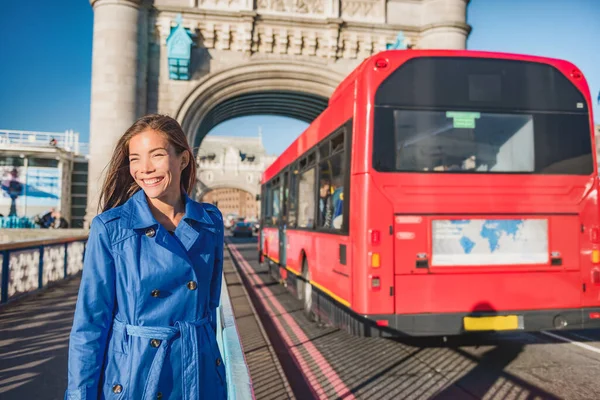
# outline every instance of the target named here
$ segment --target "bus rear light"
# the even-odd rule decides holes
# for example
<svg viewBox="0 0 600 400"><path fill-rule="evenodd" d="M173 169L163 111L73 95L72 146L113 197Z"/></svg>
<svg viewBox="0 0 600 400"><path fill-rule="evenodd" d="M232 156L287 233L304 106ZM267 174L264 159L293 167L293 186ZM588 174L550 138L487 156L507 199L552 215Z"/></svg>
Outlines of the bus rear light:
<svg viewBox="0 0 600 400"><path fill-rule="evenodd" d="M578 80L582 79L583 76L580 70L574 69L573 71L572 69L571 75L574 79Z"/></svg>
<svg viewBox="0 0 600 400"><path fill-rule="evenodd" d="M388 65L388 61L385 59L377 59L375 63L375 67L378 68L386 68Z"/></svg>
<svg viewBox="0 0 600 400"><path fill-rule="evenodd" d="M389 321L387 320L376 320L376 325L379 326L385 327L389 326Z"/></svg>
<svg viewBox="0 0 600 400"><path fill-rule="evenodd" d="M380 277L376 276L372 276L371 279L371 287L373 291L377 291L380 290L381 286Z"/></svg>
<svg viewBox="0 0 600 400"><path fill-rule="evenodd" d="M591 312L589 315L590 319L600 319L600 312Z"/></svg>
<svg viewBox="0 0 600 400"><path fill-rule="evenodd" d="M592 227L590 230L590 241L595 244L596 244L600 243L600 229L597 227Z"/></svg>
<svg viewBox="0 0 600 400"><path fill-rule="evenodd" d="M600 270L597 268L595 268L591 270L591 282L595 284L596 284L600 283Z"/></svg>
<svg viewBox="0 0 600 400"><path fill-rule="evenodd" d="M381 232L378 230L371 230L371 237L370 237L372 246L373 245L377 245L380 243L381 237Z"/></svg>
<svg viewBox="0 0 600 400"><path fill-rule="evenodd" d="M551 252L551 265L556 266L561 266L562 264L562 260L560 252Z"/></svg>
<svg viewBox="0 0 600 400"><path fill-rule="evenodd" d="M593 249L591 255L591 260L593 264L597 264L600 263L600 250L596 249Z"/></svg>
<svg viewBox="0 0 600 400"><path fill-rule="evenodd" d="M371 267L375 268L379 268L381 266L380 261L380 254L378 253L371 253L371 258L370 256L371 262Z"/></svg>
<svg viewBox="0 0 600 400"><path fill-rule="evenodd" d="M429 266L428 257L426 253L418 253L416 256L416 268L429 268Z"/></svg>

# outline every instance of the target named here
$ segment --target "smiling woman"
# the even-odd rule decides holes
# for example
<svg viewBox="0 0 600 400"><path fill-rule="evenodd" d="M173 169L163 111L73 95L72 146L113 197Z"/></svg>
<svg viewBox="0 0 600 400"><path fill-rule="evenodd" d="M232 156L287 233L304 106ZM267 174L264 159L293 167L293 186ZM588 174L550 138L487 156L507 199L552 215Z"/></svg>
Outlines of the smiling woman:
<svg viewBox="0 0 600 400"><path fill-rule="evenodd" d="M195 180L195 167L189 145L179 124L172 118L160 115L148 115L137 121L119 140L111 161L101 197L102 213L92 221L69 347L69 374L66 400L88 400L101 398L138 399L225 399L227 395L225 369L216 341L216 315L221 289L223 258L223 222L221 213L213 205L195 202L188 197Z"/></svg>
<svg viewBox="0 0 600 400"><path fill-rule="evenodd" d="M173 167L172 171L178 176L182 186L187 193L191 193L196 177L196 167L194 162L190 162L192 151L178 122L169 117L160 115L148 115L135 122L119 140L109 165L106 179L101 194L99 208L105 211L123 204L134 193L143 187L142 177L146 179L157 177L159 173L154 173L153 168L160 168L164 178L166 165ZM162 191L151 190L147 194L150 198L164 196L165 186L161 185ZM176 158L186 162L182 169L169 163L177 163ZM178 186L173 189L172 182L173 177L169 175L171 192L179 192ZM143 189L152 189L148 187Z"/></svg>

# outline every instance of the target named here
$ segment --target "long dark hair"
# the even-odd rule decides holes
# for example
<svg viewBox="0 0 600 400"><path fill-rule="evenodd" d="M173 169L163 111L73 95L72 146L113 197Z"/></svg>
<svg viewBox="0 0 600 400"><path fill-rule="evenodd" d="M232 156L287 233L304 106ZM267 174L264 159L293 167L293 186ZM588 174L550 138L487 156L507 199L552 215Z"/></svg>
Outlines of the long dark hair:
<svg viewBox="0 0 600 400"><path fill-rule="evenodd" d="M113 153L99 199L99 207L103 212L123 204L140 188L131 175L129 169L129 143L132 137L146 130L151 129L163 135L174 149L178 156L187 150L190 160L181 175L181 185L186 192L190 194L194 186L196 178L196 166L192 150L180 125L175 119L165 115L149 114L137 120L123 135L119 140Z"/></svg>

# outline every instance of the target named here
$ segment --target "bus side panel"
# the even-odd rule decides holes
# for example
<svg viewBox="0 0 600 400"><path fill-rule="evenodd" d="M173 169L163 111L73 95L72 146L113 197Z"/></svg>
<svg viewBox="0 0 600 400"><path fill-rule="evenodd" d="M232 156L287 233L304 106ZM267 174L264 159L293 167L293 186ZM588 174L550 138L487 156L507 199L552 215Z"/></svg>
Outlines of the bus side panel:
<svg viewBox="0 0 600 400"><path fill-rule="evenodd" d="M576 308L580 306L580 295L581 287L579 270L566 272L517 272L493 274L454 274L402 275L396 276L396 314L442 313L503 310L501 311Z"/></svg>
<svg viewBox="0 0 600 400"><path fill-rule="evenodd" d="M286 266L297 274L301 274L302 270L303 254L306 252L307 256L313 253L313 243L314 241L309 232L306 231L287 229L287 262Z"/></svg>
<svg viewBox="0 0 600 400"><path fill-rule="evenodd" d="M263 251L266 256L275 262L279 263L279 233L277 228L270 228L264 228L262 232L264 239Z"/></svg>
<svg viewBox="0 0 600 400"><path fill-rule="evenodd" d="M581 247L580 256L581 275L582 285L582 298L581 302L583 307L596 307L600 306L600 263L594 263L592 259L592 251L600 249L600 230L600 220L597 197L598 193L597 185L587 198L582 207L581 216L581 223L583 227L580 240Z"/></svg>
<svg viewBox="0 0 600 400"><path fill-rule="evenodd" d="M320 289L342 304L347 306L351 305L351 257L349 253L351 242L348 236L333 234L315 233L315 262L309 264L309 268L311 275L311 280L315 282ZM345 246L345 250L340 251L341 246Z"/></svg>

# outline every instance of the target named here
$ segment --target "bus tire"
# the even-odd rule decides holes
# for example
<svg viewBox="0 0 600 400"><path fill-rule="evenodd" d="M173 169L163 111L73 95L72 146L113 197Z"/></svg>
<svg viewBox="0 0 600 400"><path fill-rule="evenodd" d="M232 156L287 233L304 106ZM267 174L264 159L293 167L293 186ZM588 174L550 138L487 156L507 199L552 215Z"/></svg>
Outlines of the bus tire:
<svg viewBox="0 0 600 400"><path fill-rule="evenodd" d="M305 315L311 322L317 322L316 314L314 311L314 300L317 293L313 291L312 283L311 285L310 281L311 277L309 268L308 267L308 263L305 258L303 262L302 275L302 283L302 291L303 311Z"/></svg>
<svg viewBox="0 0 600 400"><path fill-rule="evenodd" d="M274 271L274 266L272 261L270 260L268 260L267 263L268 270L270 275L272 279L277 280Z"/></svg>

